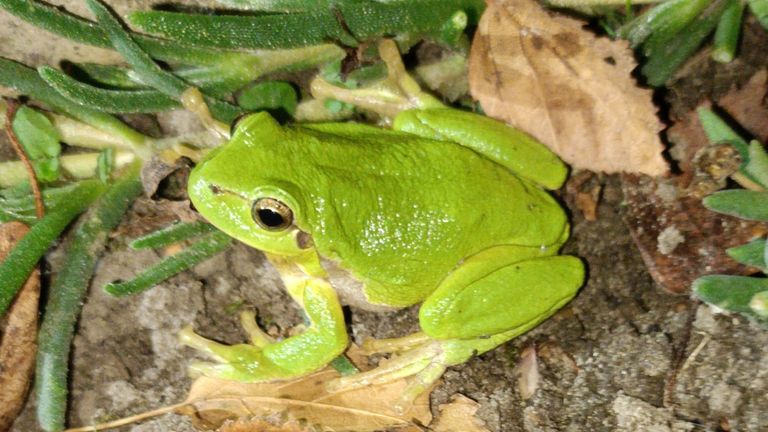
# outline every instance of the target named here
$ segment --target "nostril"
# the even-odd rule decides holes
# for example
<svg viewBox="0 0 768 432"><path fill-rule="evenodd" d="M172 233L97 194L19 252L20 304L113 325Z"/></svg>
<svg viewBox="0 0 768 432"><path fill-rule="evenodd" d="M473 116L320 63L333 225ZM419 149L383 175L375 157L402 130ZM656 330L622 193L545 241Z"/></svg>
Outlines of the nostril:
<svg viewBox="0 0 768 432"><path fill-rule="evenodd" d="M209 187L212 193L215 195L221 194L222 192L221 188L218 187L218 186L211 184Z"/></svg>

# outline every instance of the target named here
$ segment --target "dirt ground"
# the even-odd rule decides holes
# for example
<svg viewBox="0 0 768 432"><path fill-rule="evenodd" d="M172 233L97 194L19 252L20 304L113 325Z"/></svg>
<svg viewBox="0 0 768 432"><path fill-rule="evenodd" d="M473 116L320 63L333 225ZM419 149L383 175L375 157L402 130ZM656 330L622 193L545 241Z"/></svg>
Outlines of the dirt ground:
<svg viewBox="0 0 768 432"><path fill-rule="evenodd" d="M479 415L491 431L768 431L768 332L742 317L721 315L685 296L669 296L652 281L623 221L625 206L618 177L606 177L596 222L586 222L578 211L572 211L573 235L563 251L580 257L588 264L588 282L570 305L529 333L445 373L443 384L433 393L433 406L446 401L454 393L464 394L480 403ZM92 424L183 401L190 382L185 369L196 353L177 344L176 333L191 322L201 334L230 343L244 341L235 312L243 307L257 308L263 326L287 329L301 321L298 311L281 289L277 274L259 253L241 244L143 294L117 300L103 293L100 287L108 281L127 278L159 259L154 251L129 251L121 239L112 241L109 252L100 263L82 314L73 352L70 424L75 426ZM0 54L33 65L54 64L61 59L116 61L119 57L107 51L72 45L0 12ZM415 308L391 313L374 313L350 309L350 328L353 339L400 336L418 329ZM528 400L521 399L516 372L519 352L533 344L538 348L541 379L535 394ZM137 432L194 430L185 417L169 415L122 429ZM33 397L12 430L16 432L36 431ZM157 214L157 205L143 200L134 207L128 223ZM107 1L119 11L146 7L147 1ZM57 1L80 13L86 14L81 2ZM50 260L55 269L56 254Z"/></svg>

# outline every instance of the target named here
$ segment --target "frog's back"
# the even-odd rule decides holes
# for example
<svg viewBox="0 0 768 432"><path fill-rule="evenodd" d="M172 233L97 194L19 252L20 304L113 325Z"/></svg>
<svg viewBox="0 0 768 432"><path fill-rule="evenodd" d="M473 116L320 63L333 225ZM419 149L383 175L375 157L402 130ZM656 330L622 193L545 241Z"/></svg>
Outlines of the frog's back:
<svg viewBox="0 0 768 432"><path fill-rule="evenodd" d="M402 306L422 301L461 260L485 248L506 244L557 248L567 227L564 212L550 195L540 187L519 178L505 168L458 144L421 138L408 134L353 123L309 125L286 132L295 138L283 141L280 152L303 159L300 190L304 191L307 208L306 226L322 255L337 261L364 283L370 301Z"/></svg>

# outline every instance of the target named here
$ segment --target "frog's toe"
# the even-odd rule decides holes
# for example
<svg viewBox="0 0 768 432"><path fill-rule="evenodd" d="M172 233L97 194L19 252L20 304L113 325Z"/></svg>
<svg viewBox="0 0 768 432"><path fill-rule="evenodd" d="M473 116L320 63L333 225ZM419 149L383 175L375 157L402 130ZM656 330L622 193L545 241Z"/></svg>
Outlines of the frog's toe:
<svg viewBox="0 0 768 432"><path fill-rule="evenodd" d="M431 340L424 332L418 332L407 336L399 338L381 339L377 339L369 338L363 341L361 348L363 352L369 355L379 353L396 353L410 350L426 343Z"/></svg>

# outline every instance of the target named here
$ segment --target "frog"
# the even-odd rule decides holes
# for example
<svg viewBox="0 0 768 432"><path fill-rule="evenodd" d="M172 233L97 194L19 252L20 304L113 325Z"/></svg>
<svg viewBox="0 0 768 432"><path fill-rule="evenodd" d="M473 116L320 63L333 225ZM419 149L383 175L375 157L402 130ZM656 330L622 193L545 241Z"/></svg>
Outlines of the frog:
<svg viewBox="0 0 768 432"><path fill-rule="evenodd" d="M199 336L189 327L180 333L182 343L207 353L214 361L191 364L192 373L243 382L257 382L295 379L319 370L344 353L349 343L340 296L344 294L374 308L397 309L419 304L419 332L399 338L368 340L362 345L365 352L392 354L391 360L372 370L337 378L328 384L329 391L342 391L404 379L409 383L402 397L402 409L435 382L446 369L492 349L532 329L572 300L585 280L584 264L578 257L558 254L570 231L567 214L549 191L562 187L569 169L552 151L522 131L480 114L451 108L423 90L404 69L395 43L385 41L378 47L389 72L377 89L342 89L319 78L312 84L313 95L326 95L376 111L392 119L390 129L357 122L325 122L282 125L266 112L251 113L235 123L231 138L200 161L189 175L188 193L193 206L209 222L237 240L262 251L280 274L287 292L305 314L308 324L298 333L277 341L260 329L252 312L240 316L251 343L226 345Z"/></svg>

